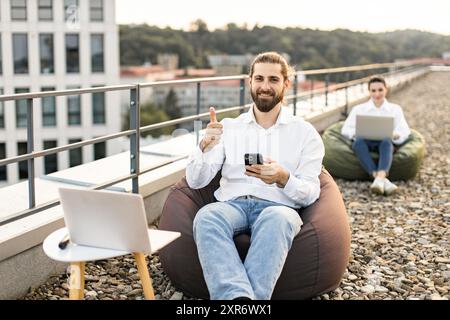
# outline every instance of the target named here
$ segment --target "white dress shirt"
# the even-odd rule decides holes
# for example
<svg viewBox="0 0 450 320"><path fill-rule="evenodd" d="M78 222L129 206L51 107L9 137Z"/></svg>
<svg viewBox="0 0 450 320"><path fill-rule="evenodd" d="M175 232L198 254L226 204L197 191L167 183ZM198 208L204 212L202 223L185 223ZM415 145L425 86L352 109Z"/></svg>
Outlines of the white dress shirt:
<svg viewBox="0 0 450 320"><path fill-rule="evenodd" d="M214 194L217 200L224 201L234 199L240 196L250 195L291 207L298 208L308 206L318 199L320 192L320 186L319 175L321 171L324 148L321 137L313 126L302 119L290 115L286 109L282 108L277 120L272 127L265 129L256 122L252 108L247 112L234 119L228 118L222 120L223 132L219 144L204 154L198 146L189 158L186 170L186 178L190 187L196 189L207 186L222 167L222 176L219 187ZM284 188L280 188L275 183L270 185L257 178L245 175L244 153L261 153L264 159L270 158L278 163L291 174Z"/></svg>
<svg viewBox="0 0 450 320"><path fill-rule="evenodd" d="M394 144L402 144L409 136L411 132L409 127L407 123L402 110L400 106L389 102L385 99L383 103L380 107L376 107L371 98L368 102L355 106L351 111L344 124L341 130L341 134L350 139L354 139L355 135L356 119L356 115L394 116L394 135L397 134L400 136L396 139L392 139Z"/></svg>

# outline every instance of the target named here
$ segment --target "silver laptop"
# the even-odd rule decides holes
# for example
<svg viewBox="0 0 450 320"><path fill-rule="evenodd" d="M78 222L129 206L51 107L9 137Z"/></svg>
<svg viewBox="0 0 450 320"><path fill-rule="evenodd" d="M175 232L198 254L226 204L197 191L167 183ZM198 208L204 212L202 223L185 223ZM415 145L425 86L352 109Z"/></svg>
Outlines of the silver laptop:
<svg viewBox="0 0 450 320"><path fill-rule="evenodd" d="M160 249L180 236L179 232L148 229L148 225L142 196L138 194L93 190L87 190L60 188L59 193L66 226L69 232L70 240L73 244L102 248L133 252L152 253Z"/></svg>
<svg viewBox="0 0 450 320"><path fill-rule="evenodd" d="M358 137L370 140L382 140L386 138L393 138L394 122L394 118L391 116L384 116L362 115L356 115L356 127L355 136Z"/></svg>

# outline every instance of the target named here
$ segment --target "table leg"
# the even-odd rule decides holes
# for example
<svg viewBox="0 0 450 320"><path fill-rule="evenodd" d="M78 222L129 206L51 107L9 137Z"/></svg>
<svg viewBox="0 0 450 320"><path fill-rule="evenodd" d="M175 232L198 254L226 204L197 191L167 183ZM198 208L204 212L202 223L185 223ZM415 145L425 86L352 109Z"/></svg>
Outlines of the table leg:
<svg viewBox="0 0 450 320"><path fill-rule="evenodd" d="M84 299L84 295L85 279L85 262L80 262L80 281L79 298L80 300Z"/></svg>
<svg viewBox="0 0 450 320"><path fill-rule="evenodd" d="M147 266L145 257L143 253L134 253L134 256L137 264L138 270L144 293L145 298L148 300L153 300L155 299L152 285L149 273Z"/></svg>
<svg viewBox="0 0 450 320"><path fill-rule="evenodd" d="M69 299L72 300L78 300L83 299L84 295L84 278L85 262L73 262L70 266L69 295Z"/></svg>

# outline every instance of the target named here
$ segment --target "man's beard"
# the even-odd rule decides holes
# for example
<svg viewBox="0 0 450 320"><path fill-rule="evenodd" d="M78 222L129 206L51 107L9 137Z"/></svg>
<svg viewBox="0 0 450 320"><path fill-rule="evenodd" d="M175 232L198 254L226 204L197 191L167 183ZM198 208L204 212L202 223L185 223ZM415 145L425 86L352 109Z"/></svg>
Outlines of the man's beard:
<svg viewBox="0 0 450 320"><path fill-rule="evenodd" d="M278 96L276 93L273 89L271 89L264 91L260 89L255 92L251 89L251 95L254 102L259 111L264 112L266 113L270 111L277 105L282 101L284 94L284 89ZM262 94L270 95L273 98L269 99L260 99L257 95Z"/></svg>

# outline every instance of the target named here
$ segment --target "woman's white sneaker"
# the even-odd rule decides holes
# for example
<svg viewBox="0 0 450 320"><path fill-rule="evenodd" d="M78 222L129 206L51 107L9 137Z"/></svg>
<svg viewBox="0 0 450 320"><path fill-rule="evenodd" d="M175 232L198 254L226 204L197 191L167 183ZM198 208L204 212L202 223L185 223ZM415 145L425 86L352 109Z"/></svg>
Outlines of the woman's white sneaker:
<svg viewBox="0 0 450 320"><path fill-rule="evenodd" d="M396 192L398 188L395 184L391 182L386 178L385 177L384 184L384 191L385 195L390 195Z"/></svg>
<svg viewBox="0 0 450 320"><path fill-rule="evenodd" d="M378 178L377 176L370 187L371 192L377 194L381 195L384 194L385 178Z"/></svg>

